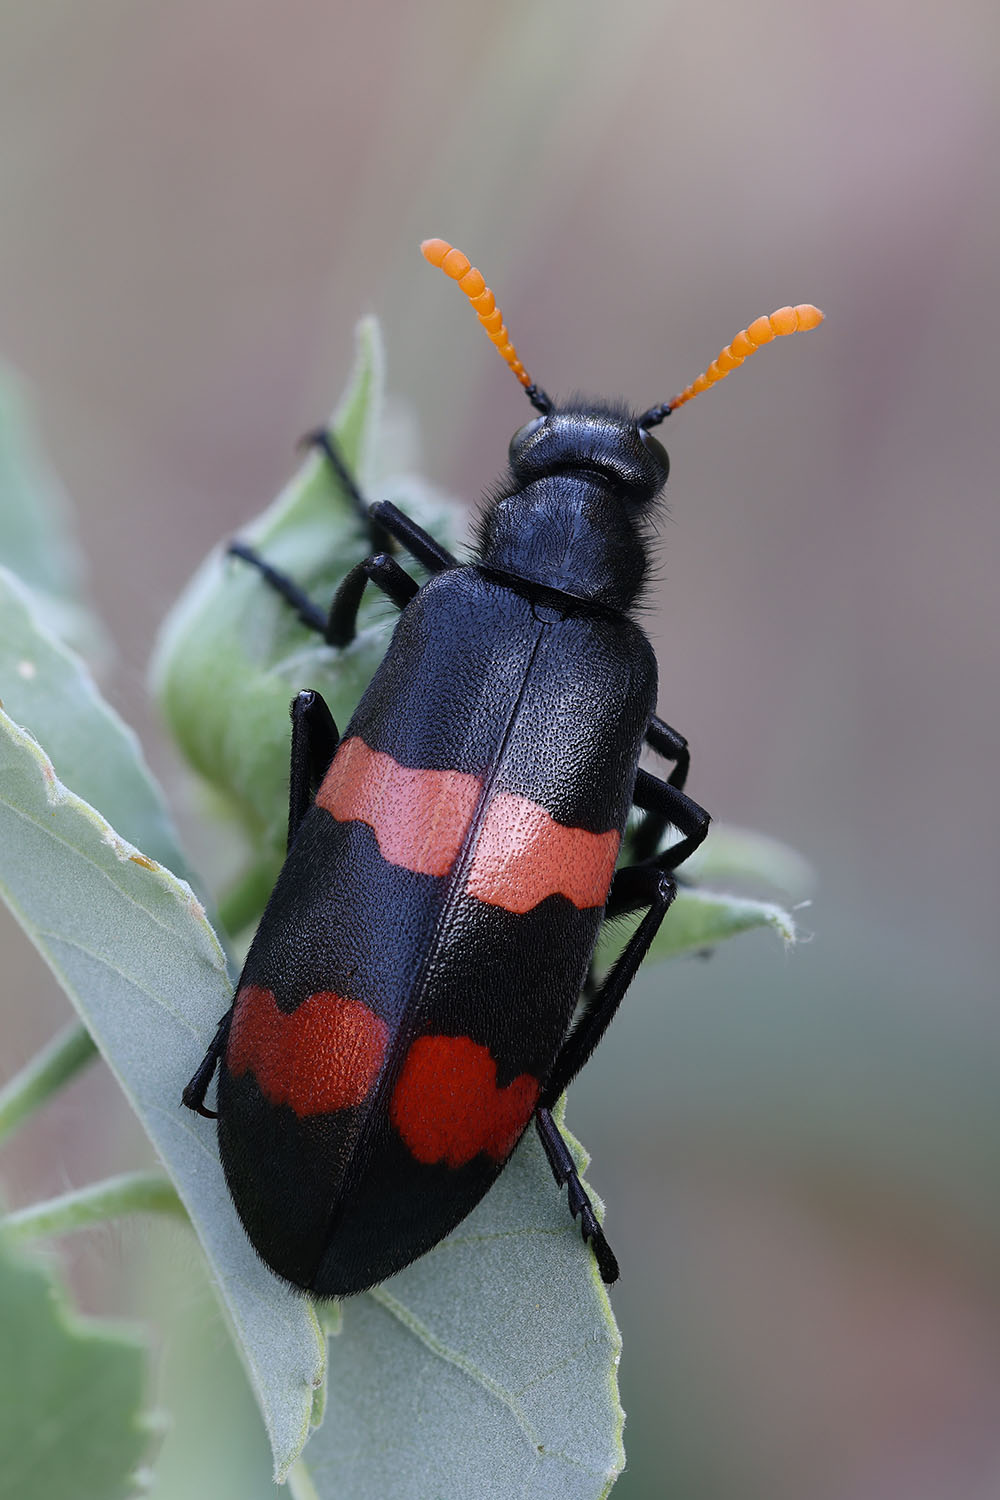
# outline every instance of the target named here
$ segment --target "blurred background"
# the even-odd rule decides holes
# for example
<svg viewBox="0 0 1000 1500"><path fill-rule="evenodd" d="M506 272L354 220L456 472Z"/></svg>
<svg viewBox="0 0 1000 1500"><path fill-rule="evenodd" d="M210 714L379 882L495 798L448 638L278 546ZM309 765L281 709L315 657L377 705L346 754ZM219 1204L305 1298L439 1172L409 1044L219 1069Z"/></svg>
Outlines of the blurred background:
<svg viewBox="0 0 1000 1500"><path fill-rule="evenodd" d="M996 391L998 216L997 12L976 0L660 5L650 0L511 0L501 5L176 0L169 6L37 0L0 11L0 350L34 385L49 451L78 508L93 593L121 652L104 685L172 786L181 779L144 699L145 663L160 619L206 549L269 500L292 468L295 438L326 415L347 377L356 317L372 309L384 320L390 388L417 412L428 476L472 503L495 475L527 406L461 300L418 257L419 239L440 234L465 248L496 290L527 368L555 395L583 389L650 405L686 385L747 321L786 302L816 301L829 319L819 332L781 345L669 422L670 508L647 620L662 665L661 711L694 745L690 791L720 819L769 831L803 852L818 875L803 944L789 954L763 934L645 976L570 1101L569 1121L590 1148L624 1277L613 1298L626 1341L621 1373L629 1464L615 1500L678 1494L709 1500L979 1500L1000 1485L1000 1113L997 982ZM128 1224L73 1241L75 1287L85 1306L148 1309L151 1283L165 1308L161 1401L174 1414L158 1494L268 1494L268 1463L198 1271L198 1251L184 1233ZM143 1146L107 1073L93 1068L5 1153L6 1190L17 1203L138 1163ZM5 1076L59 1027L69 1007L5 917L0 1022ZM220 1454L225 1404L249 1412L247 1441ZM211 1402L191 1382L185 1339L197 1336Z"/></svg>

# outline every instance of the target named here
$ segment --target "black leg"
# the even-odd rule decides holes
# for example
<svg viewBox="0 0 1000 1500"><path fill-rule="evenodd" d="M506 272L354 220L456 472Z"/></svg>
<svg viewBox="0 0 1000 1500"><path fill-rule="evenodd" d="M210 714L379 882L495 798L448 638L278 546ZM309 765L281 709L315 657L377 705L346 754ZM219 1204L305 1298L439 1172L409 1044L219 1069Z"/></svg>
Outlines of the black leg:
<svg viewBox="0 0 1000 1500"><path fill-rule="evenodd" d="M673 824L684 836L682 840L647 861L660 870L673 871L680 865L700 846L707 834L710 823L710 815L684 792L669 782L664 782L640 767L637 776L634 797L635 805L661 821L661 829Z"/></svg>
<svg viewBox="0 0 1000 1500"><path fill-rule="evenodd" d="M615 874L607 904L607 916L619 915L647 906L644 917L601 985L596 987L589 971L582 998L582 1011L556 1059L536 1112L536 1124L558 1185L568 1184L570 1206L574 1217L580 1217L582 1235L593 1246L604 1282L617 1280L618 1265L597 1221L568 1151L551 1118L551 1107L591 1056L614 1017L629 986L650 947L676 893L676 884L671 871L703 841L709 825L709 815L680 789L639 770L635 793L636 805L676 827L685 835L680 842L647 863L627 866Z"/></svg>
<svg viewBox="0 0 1000 1500"><path fill-rule="evenodd" d="M182 1094L182 1104L206 1118L213 1119L218 1118L217 1112L208 1109L204 1103L208 1088L214 1075L217 1064L226 1047L232 1016L232 1006L221 1020L211 1044L195 1074L185 1087Z"/></svg>
<svg viewBox="0 0 1000 1500"><path fill-rule="evenodd" d="M228 554L241 559L257 569L271 588L290 605L302 622L309 628L321 634L326 634L326 614L312 602L301 588L286 575L275 569L254 549L241 542L234 541L229 544Z"/></svg>
<svg viewBox="0 0 1000 1500"><path fill-rule="evenodd" d="M303 441L321 449L368 528L373 553L391 551L393 539L398 540L409 553L432 573L456 565L456 559L427 533L389 501L367 504L329 433L324 428L306 435Z"/></svg>
<svg viewBox="0 0 1000 1500"><path fill-rule="evenodd" d="M344 461L334 440L329 432L322 428L306 434L302 440L302 444L318 448L322 452L367 530L370 547L373 553L391 550L393 545L391 536L379 523L372 514L372 510L359 489L352 473Z"/></svg>
<svg viewBox="0 0 1000 1500"><path fill-rule="evenodd" d="M704 841L711 820L708 813L683 792L640 768L634 792L634 805L658 815L681 831L682 839L650 861L617 869L606 902L605 918L612 918L647 907L645 915L600 987L594 985L592 971L588 973L582 997L582 1012L557 1057L541 1098L541 1107L550 1108L591 1055L618 1008L677 892L672 871Z"/></svg>
<svg viewBox="0 0 1000 1500"><path fill-rule="evenodd" d="M658 716L653 714L648 725L645 738L650 747L665 759L672 760L676 763L668 779L669 784L680 790L684 788L690 765L690 752L687 740Z"/></svg>
<svg viewBox="0 0 1000 1500"><path fill-rule="evenodd" d="M601 985L594 989L589 978L584 992L582 1013L561 1049L541 1097L542 1107L551 1107L589 1058L608 1027L651 944L677 890L671 871L702 843L709 826L709 815L684 793L640 770L634 798L638 806L659 812L685 835L683 839L650 862L621 867L614 876L606 905L606 916L614 918L647 906L647 912Z"/></svg>
<svg viewBox="0 0 1000 1500"><path fill-rule="evenodd" d="M457 559L389 501L367 505L328 431L318 430L302 440L321 449L368 529L374 553L345 576L326 616L295 581L269 564L254 548L234 540L227 551L255 567L269 585L289 604L303 623L337 648L348 645L355 635L357 612L366 582L374 582L402 609L416 593L419 587L389 554L397 541L431 573L457 566Z"/></svg>
<svg viewBox="0 0 1000 1500"><path fill-rule="evenodd" d="M540 1099L541 1108L551 1108L592 1054L614 1017L628 987L637 972L676 893L676 885L671 875L652 866L631 866L617 872L608 904L620 891L623 911L647 904L648 910L603 982L591 997L584 1001L583 1010L557 1057Z"/></svg>
<svg viewBox="0 0 1000 1500"><path fill-rule="evenodd" d="M569 1205L573 1217L579 1219L582 1237L593 1248L602 1279L607 1285L615 1282L619 1276L618 1263L605 1237L588 1196L580 1181L573 1158L548 1108L539 1107L535 1114L536 1127L558 1187L567 1186Z"/></svg>
<svg viewBox="0 0 1000 1500"><path fill-rule="evenodd" d="M291 743L288 841L290 845L312 800L317 786L332 760L339 742L337 727L323 698L317 692L303 691L298 694L291 706L292 730ZM228 1038L233 1011L231 1006L220 1022L214 1037L200 1065L182 1093L182 1104L207 1118L217 1118L217 1113L207 1108L204 1102L218 1063L224 1052Z"/></svg>
<svg viewBox="0 0 1000 1500"><path fill-rule="evenodd" d="M651 717L645 736L647 744L664 759L673 760L675 764L668 778L668 785L683 791L690 765L690 751L686 739L654 713ZM660 843L669 820L657 811L647 811L640 824L630 833L630 848L633 860L642 862L652 857Z"/></svg>
<svg viewBox="0 0 1000 1500"><path fill-rule="evenodd" d="M378 501L371 506L371 513L384 528L403 545L406 551L429 571L433 573L457 566L457 559L432 537L389 501Z"/></svg>
<svg viewBox="0 0 1000 1500"><path fill-rule="evenodd" d="M289 788L288 848L290 848L302 820L312 803L317 788L332 761L340 739L339 732L325 701L319 693L307 690L299 693L291 704L292 731Z"/></svg>
<svg viewBox="0 0 1000 1500"><path fill-rule="evenodd" d="M418 585L389 554L382 553L363 561L345 575L334 597L329 612L325 614L292 579L274 568L252 548L242 543L232 542L227 551L256 568L271 588L287 602L306 626L321 635L330 644L340 648L350 643L356 632L357 613L366 582L375 582L401 609L418 591Z"/></svg>
<svg viewBox="0 0 1000 1500"><path fill-rule="evenodd" d="M367 583L372 582L378 587L401 609L417 594L419 586L390 555L381 553L367 559L350 570L343 579L335 594L323 629L324 637L329 644L339 647L347 646L356 634L358 609Z"/></svg>
<svg viewBox="0 0 1000 1500"><path fill-rule="evenodd" d="M566 1182L571 1213L580 1220L581 1232L594 1251L602 1278L607 1285L618 1279L619 1267L576 1171L572 1157L551 1116L551 1108L601 1040L654 937L677 889L671 876L648 867L636 872L634 866L619 874L637 874L635 896L643 886L650 908L602 985L585 998L583 1013L558 1055L535 1113L536 1126L558 1186Z"/></svg>

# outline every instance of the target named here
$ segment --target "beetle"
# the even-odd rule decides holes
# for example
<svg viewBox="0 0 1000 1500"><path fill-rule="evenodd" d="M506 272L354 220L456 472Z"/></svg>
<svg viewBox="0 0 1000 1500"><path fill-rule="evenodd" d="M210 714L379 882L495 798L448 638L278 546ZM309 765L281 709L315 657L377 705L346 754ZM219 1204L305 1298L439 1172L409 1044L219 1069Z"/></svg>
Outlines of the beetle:
<svg viewBox="0 0 1000 1500"><path fill-rule="evenodd" d="M247 546L231 545L333 647L350 642L364 589L374 583L401 611L390 646L342 736L319 693L303 691L293 700L287 857L245 961L234 1001L182 1097L184 1105L216 1120L227 1185L254 1249L281 1278L322 1298L356 1293L387 1278L443 1240L488 1192L531 1120L606 1283L619 1269L551 1110L608 1028L677 891L674 872L705 839L710 817L684 790L690 762L687 741L656 714L657 670L652 646L632 616L648 568L648 519L668 476L668 456L650 429L777 334L815 325L823 315L804 305L751 324L687 392L638 416L615 402L553 403L521 365L485 280L460 251L437 239L422 245L424 256L460 284L537 413L510 441L509 472L484 505L471 560L463 564L388 501L365 507L329 438L318 438L367 520L374 552L345 576L327 613ZM590 978L595 944L604 921L630 913L642 916L601 984ZM673 763L665 780L638 766L645 748ZM430 575L420 587L389 548L401 548ZM627 865L617 865L631 809L640 811ZM218 1067L218 1111L204 1102ZM661 848L668 824L681 836Z"/></svg>

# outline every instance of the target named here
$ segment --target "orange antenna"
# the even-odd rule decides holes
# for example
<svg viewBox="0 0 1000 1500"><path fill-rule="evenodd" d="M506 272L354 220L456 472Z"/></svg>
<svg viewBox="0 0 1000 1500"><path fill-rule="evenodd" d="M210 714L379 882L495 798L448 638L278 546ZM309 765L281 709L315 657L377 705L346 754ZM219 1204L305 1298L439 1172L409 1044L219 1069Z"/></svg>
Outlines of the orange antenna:
<svg viewBox="0 0 1000 1500"><path fill-rule="evenodd" d="M742 330L697 379L669 402L653 408L640 418L639 425L644 429L657 424L673 411L728 375L761 347L778 337L815 328L824 320L824 314L812 304L781 307L768 317L761 317Z"/></svg>
<svg viewBox="0 0 1000 1500"><path fill-rule="evenodd" d="M526 391L535 407L544 413L551 409L551 401L533 382L521 362L511 341L499 307L481 272L471 264L467 256L444 240L435 238L422 241L421 251L426 260L457 282L475 310L487 334Z"/></svg>

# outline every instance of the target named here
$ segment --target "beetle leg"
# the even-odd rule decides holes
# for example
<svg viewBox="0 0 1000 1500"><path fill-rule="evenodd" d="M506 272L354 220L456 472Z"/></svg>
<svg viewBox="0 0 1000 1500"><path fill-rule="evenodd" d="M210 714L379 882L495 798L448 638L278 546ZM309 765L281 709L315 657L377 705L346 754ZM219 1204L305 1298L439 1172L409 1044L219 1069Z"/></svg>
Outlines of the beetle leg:
<svg viewBox="0 0 1000 1500"><path fill-rule="evenodd" d="M690 752L687 740L657 715L652 714L644 737L647 744L660 756L675 763L666 783L680 791L685 786L690 764ZM661 811L649 810L630 834L630 846L634 860L639 863L650 858L658 848L669 820Z"/></svg>
<svg viewBox="0 0 1000 1500"><path fill-rule="evenodd" d="M417 585L389 554L396 540L431 573L456 566L458 561L426 532L389 501L367 504L328 431L321 429L306 435L303 442L320 448L367 527L374 553L345 576L326 615L294 580L267 562L255 548L236 540L229 544L228 552L255 567L272 589L288 603L302 622L336 647L346 646L355 636L357 612L366 582L374 582L402 609L419 589Z"/></svg>
<svg viewBox="0 0 1000 1500"><path fill-rule="evenodd" d="M709 815L680 789L639 770L634 798L637 805L679 828L684 838L652 861L625 867L615 874L605 912L614 917L647 905L646 913L601 985L595 989L589 972L580 1016L557 1056L536 1111L536 1123L557 1182L569 1185L571 1212L580 1216L583 1236L593 1244L604 1281L617 1279L617 1266L576 1173L574 1165L548 1111L589 1058L606 1031L651 944L677 890L671 870L701 844L709 827ZM552 1137L558 1137L564 1152L559 1155ZM604 1274L613 1265L614 1276ZM596 1226L597 1240L590 1225Z"/></svg>
<svg viewBox="0 0 1000 1500"><path fill-rule="evenodd" d="M328 613L324 613L292 579L272 566L255 549L235 540L229 544L228 553L243 560L257 569L271 588L289 604L303 624L323 636L328 643L342 648L354 638L358 608L366 583L371 580L401 608L416 594L419 586L389 554L382 553L366 559L346 574L337 590Z"/></svg>
<svg viewBox="0 0 1000 1500"><path fill-rule="evenodd" d="M582 1238L593 1248L602 1279L607 1285L615 1282L619 1276L618 1263L598 1221L590 1200L581 1182L570 1151L548 1108L539 1107L535 1113L535 1125L558 1187L567 1186L569 1203L572 1216L579 1219Z"/></svg>
<svg viewBox="0 0 1000 1500"><path fill-rule="evenodd" d="M391 550L393 540L398 540L411 555L431 572L456 566L456 559L432 537L390 502L384 501L369 505L365 500L329 432L319 428L302 439L305 443L319 448L324 454L368 529L373 554Z"/></svg>
<svg viewBox="0 0 1000 1500"><path fill-rule="evenodd" d="M419 586L388 553L380 553L366 559L350 570L342 580L334 596L323 630L325 640L334 647L345 647L356 635L358 610L367 583L372 582L378 587L402 610L418 591Z"/></svg>
<svg viewBox="0 0 1000 1500"><path fill-rule="evenodd" d="M392 537L372 514L372 508L361 492L332 435L323 427L306 434L301 441L302 445L316 448L322 453L333 470L341 487L353 504L360 520L364 523L368 534L369 544L373 553L382 552L392 548Z"/></svg>
<svg viewBox="0 0 1000 1500"><path fill-rule="evenodd" d="M582 1012L557 1057L540 1099L543 1107L550 1107L589 1058L608 1027L651 944L678 888L671 871L701 844L709 828L709 814L684 793L640 769L635 790L636 805L661 813L666 821L679 828L684 837L653 860L620 868L614 876L606 905L606 917L619 916L646 906L647 911L600 987L584 998Z"/></svg>
<svg viewBox="0 0 1000 1500"><path fill-rule="evenodd" d="M640 808L652 810L680 830L684 838L652 860L618 869L613 879L606 907L606 917L615 917L647 906L646 913L601 985L583 1000L583 1011L557 1057L541 1098L542 1107L550 1107L591 1055L614 1016L677 892L672 870L692 853L705 838L710 821L708 813L684 793L640 769L636 782L635 801Z"/></svg>
<svg viewBox="0 0 1000 1500"><path fill-rule="evenodd" d="M182 1104L188 1108L209 1119L218 1119L217 1112L207 1108L204 1103L208 1088L214 1075L216 1067L225 1049L229 1033L233 1011L232 1006L220 1021L214 1037L204 1057L195 1074L185 1087L182 1094Z"/></svg>
<svg viewBox="0 0 1000 1500"><path fill-rule="evenodd" d="M648 855L645 861L662 870L673 871L680 865L700 846L707 834L711 817L704 809L673 783L663 781L641 768L638 772L634 794L635 805L648 813L650 819L655 819L657 824L657 838L650 851L651 856L665 828L671 825L677 828L685 837L651 859ZM639 828L640 835L646 835L646 821Z"/></svg>
<svg viewBox="0 0 1000 1500"><path fill-rule="evenodd" d="M257 569L271 588L280 595L307 627L321 634L326 631L326 615L291 578L273 567L254 549L240 541L231 541L227 549L228 555L240 558Z"/></svg>
<svg viewBox="0 0 1000 1500"><path fill-rule="evenodd" d="M378 501L371 506L371 514L391 536L397 539L416 561L422 564L431 574L457 566L457 559L422 528L389 501Z"/></svg>
<svg viewBox="0 0 1000 1500"><path fill-rule="evenodd" d="M590 1057L614 1016L651 943L676 893L676 884L671 874L651 865L626 867L615 875L609 899L609 908L620 892L621 911L647 904L648 910L601 985L583 1007L582 1012L559 1052L541 1095L540 1103L543 1108L550 1108Z"/></svg>
<svg viewBox="0 0 1000 1500"><path fill-rule="evenodd" d="M312 803L317 788L332 761L340 740L338 729L322 696L316 692L307 690L299 693L291 704L292 726L289 789L288 848L290 848L302 820Z"/></svg>
<svg viewBox="0 0 1000 1500"><path fill-rule="evenodd" d="M645 735L646 743L658 754L665 759L674 761L675 765L668 779L668 784L675 787L679 790L683 790L690 766L690 750L686 738L656 715L652 714Z"/></svg>

